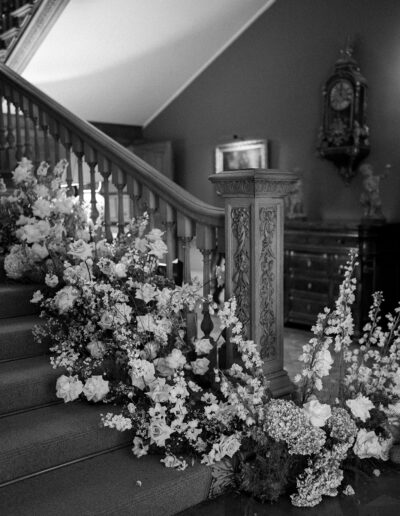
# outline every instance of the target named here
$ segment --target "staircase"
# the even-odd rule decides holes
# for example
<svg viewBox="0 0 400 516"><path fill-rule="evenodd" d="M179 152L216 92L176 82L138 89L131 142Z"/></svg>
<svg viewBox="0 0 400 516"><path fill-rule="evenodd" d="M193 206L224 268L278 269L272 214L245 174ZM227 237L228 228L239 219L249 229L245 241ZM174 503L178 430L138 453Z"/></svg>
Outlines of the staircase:
<svg viewBox="0 0 400 516"><path fill-rule="evenodd" d="M118 432L100 426L100 413L108 411L113 407L77 402L65 405L55 397L55 380L62 372L51 369L46 347L35 343L31 332L33 325L39 322L36 307L29 302L38 285L19 285L2 279L0 285L0 514L6 516L119 515L173 515L202 501L208 497L211 474L210 469L197 464L183 472L167 469L159 461L160 457L152 456L136 459L130 451L131 432Z"/></svg>

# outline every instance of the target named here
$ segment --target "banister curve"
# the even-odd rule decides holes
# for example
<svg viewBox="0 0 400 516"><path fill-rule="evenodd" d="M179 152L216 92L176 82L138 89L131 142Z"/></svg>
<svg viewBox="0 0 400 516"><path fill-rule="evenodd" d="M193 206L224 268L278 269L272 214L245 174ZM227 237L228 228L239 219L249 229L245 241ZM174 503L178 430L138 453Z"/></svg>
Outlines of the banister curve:
<svg viewBox="0 0 400 516"><path fill-rule="evenodd" d="M197 222L208 225L222 227L224 226L224 209L209 204L199 199L171 180L88 122L75 115L46 94L31 84L4 64L0 64L0 74L1 80L36 104L41 109L77 136L111 162L157 195L163 200L173 206L180 213Z"/></svg>

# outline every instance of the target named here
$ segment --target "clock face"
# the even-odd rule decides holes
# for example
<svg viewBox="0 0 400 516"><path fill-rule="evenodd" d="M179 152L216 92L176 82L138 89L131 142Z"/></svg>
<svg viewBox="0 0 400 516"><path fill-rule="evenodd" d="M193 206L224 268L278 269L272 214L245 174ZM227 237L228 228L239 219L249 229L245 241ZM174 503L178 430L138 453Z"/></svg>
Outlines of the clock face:
<svg viewBox="0 0 400 516"><path fill-rule="evenodd" d="M346 80L340 80L334 84L330 92L330 104L332 108L338 111L346 109L350 104L353 100L354 96L354 92L352 84Z"/></svg>

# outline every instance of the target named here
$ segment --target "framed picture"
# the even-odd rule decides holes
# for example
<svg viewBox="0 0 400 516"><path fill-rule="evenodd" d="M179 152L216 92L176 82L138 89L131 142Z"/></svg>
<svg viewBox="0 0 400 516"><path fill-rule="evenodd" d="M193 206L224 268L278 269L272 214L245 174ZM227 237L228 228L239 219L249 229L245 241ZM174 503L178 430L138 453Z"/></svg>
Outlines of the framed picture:
<svg viewBox="0 0 400 516"><path fill-rule="evenodd" d="M249 169L262 169L267 168L268 157L267 154L267 140L241 140L219 145L216 148L215 159L215 172Z"/></svg>

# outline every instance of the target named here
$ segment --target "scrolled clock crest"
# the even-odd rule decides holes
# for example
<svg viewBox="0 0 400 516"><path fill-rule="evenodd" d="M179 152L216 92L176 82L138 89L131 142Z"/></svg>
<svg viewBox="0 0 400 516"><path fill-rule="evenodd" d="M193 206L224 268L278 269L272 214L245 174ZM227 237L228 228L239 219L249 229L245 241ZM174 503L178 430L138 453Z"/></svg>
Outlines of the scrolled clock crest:
<svg viewBox="0 0 400 516"><path fill-rule="evenodd" d="M341 56L336 62L334 72L325 83L323 90L323 118L318 137L318 151L320 156L335 163L347 185L355 175L359 162L370 152L369 130L366 121L367 93L367 83L352 55L352 50L348 44L346 49L341 51Z"/></svg>

